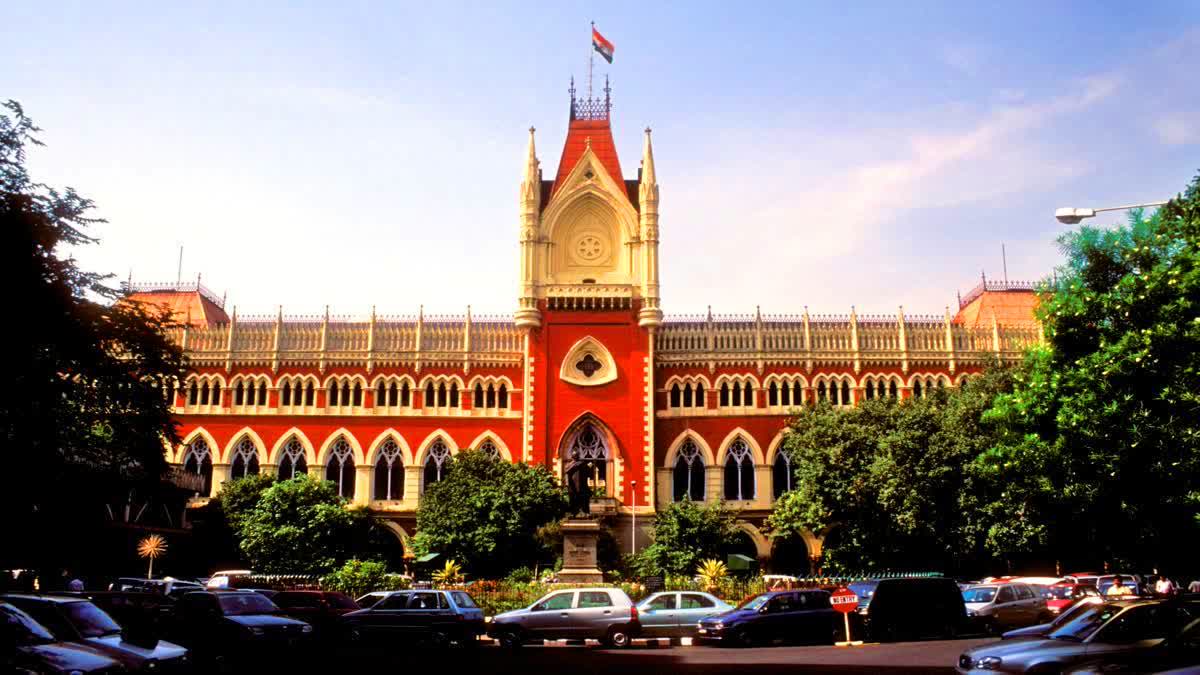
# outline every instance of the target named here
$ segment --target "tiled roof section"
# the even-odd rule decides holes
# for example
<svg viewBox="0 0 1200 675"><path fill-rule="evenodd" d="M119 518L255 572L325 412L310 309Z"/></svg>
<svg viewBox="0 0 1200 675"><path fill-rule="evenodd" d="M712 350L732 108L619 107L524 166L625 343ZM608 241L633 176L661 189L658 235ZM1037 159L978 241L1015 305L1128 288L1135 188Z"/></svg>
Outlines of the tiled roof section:
<svg viewBox="0 0 1200 675"><path fill-rule="evenodd" d="M999 325L1025 325L1036 322L1035 310L1039 300L1036 292L1029 288L991 288L992 282L988 282L989 286L977 294L972 293L967 302L962 305L954 319L954 323L970 327L990 327L993 315Z"/></svg>
<svg viewBox="0 0 1200 675"><path fill-rule="evenodd" d="M160 285L148 284L136 284L128 289L128 293L122 300L156 305L170 310L175 321L193 326L205 326L228 323L229 317L210 291L196 284L164 284Z"/></svg>
<svg viewBox="0 0 1200 675"><path fill-rule="evenodd" d="M571 119L552 192L556 192L579 161L590 142L592 150L613 180L619 183L624 182L614 141L612 135L609 119L592 120Z"/></svg>

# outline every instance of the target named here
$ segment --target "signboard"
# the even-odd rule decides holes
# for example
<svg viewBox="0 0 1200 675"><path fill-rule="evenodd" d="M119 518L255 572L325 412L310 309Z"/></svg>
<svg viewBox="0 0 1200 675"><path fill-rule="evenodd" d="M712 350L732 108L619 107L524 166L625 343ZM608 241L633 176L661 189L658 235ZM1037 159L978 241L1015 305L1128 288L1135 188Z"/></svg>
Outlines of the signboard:
<svg viewBox="0 0 1200 675"><path fill-rule="evenodd" d="M653 576L647 576L644 580L644 585L648 593L653 593L661 591L665 589L664 577L660 575Z"/></svg>
<svg viewBox="0 0 1200 675"><path fill-rule="evenodd" d="M832 607L837 611L848 614L854 612L857 607L859 600L858 596L852 591L847 588L841 588L831 594L830 599Z"/></svg>

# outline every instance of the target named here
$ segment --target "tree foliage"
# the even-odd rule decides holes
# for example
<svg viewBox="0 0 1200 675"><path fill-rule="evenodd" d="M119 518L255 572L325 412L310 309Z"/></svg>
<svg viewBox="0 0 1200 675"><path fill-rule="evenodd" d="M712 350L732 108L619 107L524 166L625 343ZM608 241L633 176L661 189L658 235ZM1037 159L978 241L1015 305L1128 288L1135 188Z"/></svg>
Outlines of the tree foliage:
<svg viewBox="0 0 1200 675"><path fill-rule="evenodd" d="M352 559L345 562L342 566L326 575L321 580L322 588L333 591L341 591L354 599L369 592L378 591L404 590L410 587L411 583L409 579L398 574L391 573L383 562Z"/></svg>
<svg viewBox="0 0 1200 675"><path fill-rule="evenodd" d="M182 354L164 334L169 314L118 300L109 275L81 270L69 250L97 242L87 231L103 221L89 215L94 203L69 188L59 190L33 180L25 168L27 149L40 145L36 127L16 102L8 101L0 112L0 217L5 285L12 293L12 314L19 318L17 350L7 362L7 381L0 389L0 434L6 474L15 478L0 492L6 525L1 535L7 541L28 541L28 535L54 528L60 541L70 541L71 522L94 529L95 522L81 521L78 513L100 513L107 497L136 489L144 493L157 491L165 467L164 444L178 442L166 394L182 370ZM48 558L59 552L34 546Z"/></svg>
<svg viewBox="0 0 1200 675"><path fill-rule="evenodd" d="M535 538L539 527L562 518L566 512L566 493L558 480L545 467L497 461L482 452L467 450L456 455L447 476L441 481L427 487L417 511L417 534L411 541L414 551L419 555L430 552L440 553L444 558L459 561L473 577L501 576L520 566L537 562L540 549Z"/></svg>
<svg viewBox="0 0 1200 675"><path fill-rule="evenodd" d="M262 492L255 505L239 518L237 533L241 539L240 548L256 572L278 574L320 574L330 572L349 558L367 525L367 515L363 509L348 509L345 500L339 496L335 485L328 481L319 481L307 476L298 477L275 483Z"/></svg>
<svg viewBox="0 0 1200 675"><path fill-rule="evenodd" d="M735 524L737 514L719 501L705 505L687 500L672 503L657 514L653 531L653 543L638 553L635 565L641 574L694 575L701 560L720 557L723 551L735 544L738 531Z"/></svg>
<svg viewBox="0 0 1200 675"><path fill-rule="evenodd" d="M214 502L229 527L235 532L239 533L246 518L257 506L264 493L276 483L275 475L263 473L248 475L239 479L224 482Z"/></svg>
<svg viewBox="0 0 1200 675"><path fill-rule="evenodd" d="M1051 348L1031 356L1014 392L998 398L990 416L1008 431L1001 442L981 457L977 467L998 482L1019 487L1002 495L998 509L1020 512L1043 526L1027 531L997 531L998 546L1044 547L1052 550L1091 549L1118 563L1156 565L1184 560L1179 543L1197 538L1197 502L1200 486L1200 181L1197 177L1185 192L1150 217L1134 210L1124 226L1100 228L1084 226L1059 238L1065 261L1043 293L1039 311Z"/></svg>

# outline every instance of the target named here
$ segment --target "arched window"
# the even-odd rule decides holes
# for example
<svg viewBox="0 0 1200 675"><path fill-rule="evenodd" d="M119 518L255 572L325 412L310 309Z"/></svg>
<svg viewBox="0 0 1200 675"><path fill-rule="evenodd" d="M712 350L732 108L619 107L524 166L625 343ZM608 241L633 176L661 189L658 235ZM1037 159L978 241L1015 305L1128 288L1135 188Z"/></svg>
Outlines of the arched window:
<svg viewBox="0 0 1200 675"><path fill-rule="evenodd" d="M375 407L385 407L388 405L387 400L387 385L383 380L379 380L376 386L375 397L375 402L374 400Z"/></svg>
<svg viewBox="0 0 1200 675"><path fill-rule="evenodd" d="M702 382L696 382L695 387L695 393L694 406L702 408L706 407L705 394L704 386Z"/></svg>
<svg viewBox="0 0 1200 675"><path fill-rule="evenodd" d="M484 391L481 383L477 383L474 388L473 405L476 408L484 408Z"/></svg>
<svg viewBox="0 0 1200 675"><path fill-rule="evenodd" d="M244 402L244 387L243 382L239 380L234 389L234 405L241 406Z"/></svg>
<svg viewBox="0 0 1200 675"><path fill-rule="evenodd" d="M489 384L487 389L486 396L486 408L494 408L496 405L496 392L494 384Z"/></svg>
<svg viewBox="0 0 1200 675"><path fill-rule="evenodd" d="M188 447L184 460L184 472L201 475L204 480L203 495L206 496L211 493L213 468L210 448L203 438L196 438Z"/></svg>
<svg viewBox="0 0 1200 675"><path fill-rule="evenodd" d="M675 463L673 479L674 487L673 492L675 501L681 501L685 499L698 502L705 500L705 470L703 458L696 444L689 438L681 446Z"/></svg>
<svg viewBox="0 0 1200 675"><path fill-rule="evenodd" d="M401 449L394 439L389 438L380 445L374 475L374 500L399 500L403 498L404 480L404 473Z"/></svg>
<svg viewBox="0 0 1200 675"><path fill-rule="evenodd" d="M409 383L406 381L402 384L401 391L400 405L407 408L411 403L411 393Z"/></svg>
<svg viewBox="0 0 1200 675"><path fill-rule="evenodd" d="M361 383L355 383L353 390L353 405L356 407L361 407L363 399L363 391Z"/></svg>
<svg viewBox="0 0 1200 675"><path fill-rule="evenodd" d="M437 394L437 407L446 407L448 402L447 389L444 382L438 385Z"/></svg>
<svg viewBox="0 0 1200 675"><path fill-rule="evenodd" d="M497 400L497 404L500 409L508 409L508 392L505 384L501 383L499 387Z"/></svg>
<svg viewBox="0 0 1200 675"><path fill-rule="evenodd" d="M852 405L853 401L851 396L851 392L849 382L843 379L841 386L841 397L840 404L844 406Z"/></svg>
<svg viewBox="0 0 1200 675"><path fill-rule="evenodd" d="M490 458L494 460L498 460L502 458L502 456L498 447L491 439L487 439L480 444L478 451Z"/></svg>
<svg viewBox="0 0 1200 675"><path fill-rule="evenodd" d="M337 383L334 382L329 385L328 398L327 406L334 407L338 406L339 390Z"/></svg>
<svg viewBox="0 0 1200 675"><path fill-rule="evenodd" d="M730 396L728 382L721 384L719 399L719 406L726 407L730 405Z"/></svg>
<svg viewBox="0 0 1200 675"><path fill-rule="evenodd" d="M753 396L751 383L747 380L743 386L743 400L745 406L755 406L755 402Z"/></svg>
<svg viewBox="0 0 1200 675"><path fill-rule="evenodd" d="M692 385L688 384L683 388L683 398L682 403L684 407L690 408L694 406L693 391Z"/></svg>
<svg viewBox="0 0 1200 675"><path fill-rule="evenodd" d="M393 382L389 385L387 397L387 405L390 407L394 407L398 405L398 388L397 383Z"/></svg>
<svg viewBox="0 0 1200 675"><path fill-rule="evenodd" d="M451 453L446 444L439 438L432 443L428 450L423 469L423 485L424 489L444 479L449 472L451 460Z"/></svg>
<svg viewBox="0 0 1200 675"><path fill-rule="evenodd" d="M755 498L755 486L754 465L752 451L744 439L738 437L729 445L724 469L725 475L724 485L725 499L730 500L750 500Z"/></svg>
<svg viewBox="0 0 1200 675"><path fill-rule="evenodd" d="M775 499L780 498L784 492L791 490L794 486L793 481L794 481L793 470L788 452L781 447L777 452L773 467L773 495Z"/></svg>
<svg viewBox="0 0 1200 675"><path fill-rule="evenodd" d="M209 385L206 381L201 387L200 396L200 405L208 405L210 394Z"/></svg>
<svg viewBox="0 0 1200 675"><path fill-rule="evenodd" d="M914 381L912 389L912 396L915 398L920 398L923 396L922 387L921 381L919 379Z"/></svg>
<svg viewBox="0 0 1200 675"><path fill-rule="evenodd" d="M772 381L768 388L768 406L775 406L780 405L779 396L779 391L776 382Z"/></svg>
<svg viewBox="0 0 1200 675"><path fill-rule="evenodd" d="M342 383L339 401L341 406L347 406L351 405L351 390L349 382L346 381Z"/></svg>
<svg viewBox="0 0 1200 675"><path fill-rule="evenodd" d="M731 402L732 406L737 407L742 405L742 397L740 384L734 383L732 387L732 398Z"/></svg>
<svg viewBox="0 0 1200 675"><path fill-rule="evenodd" d="M456 383L452 383L450 387L450 396L449 403L450 407L455 408L459 407L459 389Z"/></svg>
<svg viewBox="0 0 1200 675"><path fill-rule="evenodd" d="M899 396L898 386L896 381L892 380L889 386L889 396L894 399L897 399Z"/></svg>
<svg viewBox="0 0 1200 675"><path fill-rule="evenodd" d="M283 406L290 406L291 404L292 385L288 382L284 382L281 387L280 392L280 404Z"/></svg>
<svg viewBox="0 0 1200 675"><path fill-rule="evenodd" d="M236 446L232 455L231 468L231 478L235 480L259 473L259 465L256 446L249 437L243 437Z"/></svg>
<svg viewBox="0 0 1200 675"><path fill-rule="evenodd" d="M826 384L824 381L818 382L817 391L817 400L820 402L825 402L828 400Z"/></svg>
<svg viewBox="0 0 1200 675"><path fill-rule="evenodd" d="M678 382L672 386L670 393L670 408L677 408L681 407L681 392Z"/></svg>
<svg viewBox="0 0 1200 675"><path fill-rule="evenodd" d="M595 470L588 475L587 480L593 495L603 496L609 494L608 485L609 478L608 471L609 452L605 437L596 428L593 424L587 422L573 438L569 447L568 456L574 454L579 460L589 462Z"/></svg>
<svg viewBox="0 0 1200 675"><path fill-rule="evenodd" d="M864 396L865 400L873 400L875 396L875 382L872 380L868 380L864 388Z"/></svg>
<svg viewBox="0 0 1200 675"><path fill-rule="evenodd" d="M803 402L803 391L800 383L801 382L797 381L792 384L793 402L794 405L801 405Z"/></svg>
<svg viewBox="0 0 1200 675"><path fill-rule="evenodd" d="M279 470L278 477L282 480L287 480L307 474L307 464L305 448L298 439L293 436L284 444L279 457Z"/></svg>
<svg viewBox="0 0 1200 675"><path fill-rule="evenodd" d="M257 403L259 406L263 406L267 405L268 399L268 390L266 382L260 382L258 388L258 399Z"/></svg>
<svg viewBox="0 0 1200 675"><path fill-rule="evenodd" d="M339 496L348 499L352 499L355 492L355 468L352 448L345 438L340 436L331 447L326 473L326 480L334 482L337 487Z"/></svg>
<svg viewBox="0 0 1200 675"><path fill-rule="evenodd" d="M424 402L423 400L424 407L431 408L435 406L435 388L432 381L427 383L424 394Z"/></svg>
<svg viewBox="0 0 1200 675"><path fill-rule="evenodd" d="M197 404L198 398L198 388L197 384L194 380L188 385L187 400L187 405L191 406Z"/></svg>

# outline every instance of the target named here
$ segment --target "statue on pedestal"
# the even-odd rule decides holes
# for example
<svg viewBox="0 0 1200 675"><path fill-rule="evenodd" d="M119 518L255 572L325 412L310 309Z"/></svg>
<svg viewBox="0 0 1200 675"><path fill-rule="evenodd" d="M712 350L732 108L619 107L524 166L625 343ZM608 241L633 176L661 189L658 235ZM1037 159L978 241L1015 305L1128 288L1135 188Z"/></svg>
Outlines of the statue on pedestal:
<svg viewBox="0 0 1200 675"><path fill-rule="evenodd" d="M590 516L591 489L589 483L593 475L592 461L580 459L578 450L573 449L569 452L567 461L564 467L564 471L568 492L568 516Z"/></svg>

